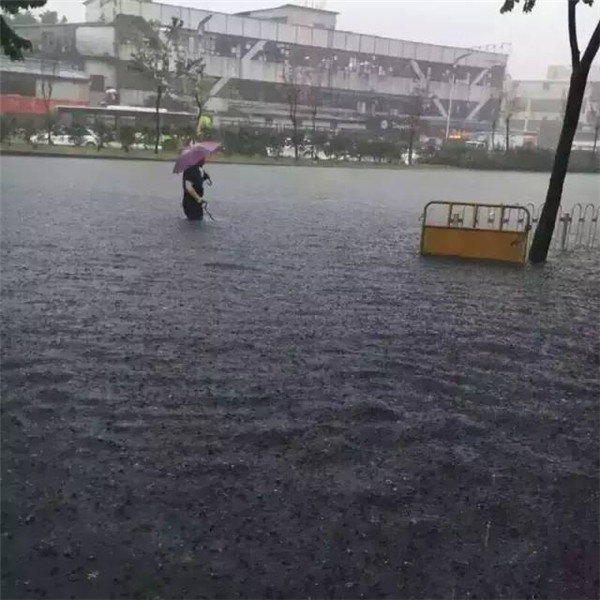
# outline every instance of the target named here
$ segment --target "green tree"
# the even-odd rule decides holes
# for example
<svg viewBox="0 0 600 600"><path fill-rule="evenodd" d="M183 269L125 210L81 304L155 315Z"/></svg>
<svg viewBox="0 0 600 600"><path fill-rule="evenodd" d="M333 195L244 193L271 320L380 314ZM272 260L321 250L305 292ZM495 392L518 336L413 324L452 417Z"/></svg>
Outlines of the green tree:
<svg viewBox="0 0 600 600"><path fill-rule="evenodd" d="M311 144L313 148L314 158L318 159L320 154L324 152L329 140L328 132L320 131L316 131L313 135L311 139Z"/></svg>
<svg viewBox="0 0 600 600"><path fill-rule="evenodd" d="M96 123L94 128L98 138L98 143L97 150L99 151L103 148L110 142L113 140L114 133L113 128L109 127L103 119L99 119Z"/></svg>
<svg viewBox="0 0 600 600"><path fill-rule="evenodd" d="M554 230L569 162L573 140L578 126L584 95L591 65L600 47L600 20L599 20L583 53L580 52L577 32L576 13L579 0L567 0L567 15L572 71L562 127L556 151L545 202L534 236L528 259L533 263L542 263L546 261ZM501 9L502 13L512 11L521 0L505 0ZM535 8L536 0L523 0L523 12L530 12ZM585 4L591 6L594 0L580 0Z"/></svg>
<svg viewBox="0 0 600 600"><path fill-rule="evenodd" d="M23 124L23 137L25 142L32 144L31 140L35 133L37 129L35 121L32 119L27 119Z"/></svg>
<svg viewBox="0 0 600 600"><path fill-rule="evenodd" d="M125 152L129 152L130 147L135 141L135 131L133 127L129 126L121 126L118 133L119 140L121 144L122 148Z"/></svg>
<svg viewBox="0 0 600 600"><path fill-rule="evenodd" d="M352 139L343 133L338 133L330 138L328 146L328 155L333 157L337 160L344 158L352 152L354 145Z"/></svg>
<svg viewBox="0 0 600 600"><path fill-rule="evenodd" d="M423 116L430 105L433 97L429 91L429 80L424 84L416 84L407 106L408 120L408 164L412 166L413 162L414 146L419 142L422 126Z"/></svg>
<svg viewBox="0 0 600 600"><path fill-rule="evenodd" d="M319 110L322 103L322 86L325 73L322 65L308 72L308 80L309 86L307 90L307 97L311 118L311 157L314 161L317 157L317 140L318 140L316 123Z"/></svg>
<svg viewBox="0 0 600 600"><path fill-rule="evenodd" d="M57 11L50 11L48 10L40 14L40 23L48 25L55 25L59 23L59 19Z"/></svg>
<svg viewBox="0 0 600 600"><path fill-rule="evenodd" d="M285 144L286 136L284 132L273 131L268 133L267 145L271 152L272 157L279 158L284 148Z"/></svg>
<svg viewBox="0 0 600 600"><path fill-rule="evenodd" d="M501 110L501 114L504 120L505 126L505 151L507 154L510 150L510 125L512 118L518 107L518 100L516 94L516 92L513 87L509 86L507 81L507 86L502 95Z"/></svg>
<svg viewBox="0 0 600 600"><path fill-rule="evenodd" d="M0 117L0 142L4 143L5 141L10 146L12 136L14 132L15 128L15 119L6 115L2 114Z"/></svg>
<svg viewBox="0 0 600 600"><path fill-rule="evenodd" d="M41 78L40 76L42 97L45 110L45 121L47 134L48 144L52 146L52 133L57 121L57 116L52 109L52 99L54 86L54 82L57 76L59 68L57 61L42 61L42 71L44 74Z"/></svg>
<svg viewBox="0 0 600 600"><path fill-rule="evenodd" d="M14 19L19 16L20 11L29 11L30 9L43 7L47 0L0 0L0 10L3 14L0 17L0 43L3 53L8 56L12 60L24 60L23 51L30 50L32 46L30 41L16 34L9 24L9 22L14 22Z"/></svg>
<svg viewBox="0 0 600 600"><path fill-rule="evenodd" d="M80 125L75 125L70 132L69 139L75 146L79 147L83 145L84 136L86 135L85 128Z"/></svg>
<svg viewBox="0 0 600 600"><path fill-rule="evenodd" d="M305 74L301 68L293 65L288 62L284 66L282 74L284 85L284 93L288 108L288 116L292 126L292 132L291 139L294 150L295 160L298 160L300 151L303 144L303 137L300 128L301 120L298 114L299 106L303 103L305 95Z"/></svg>

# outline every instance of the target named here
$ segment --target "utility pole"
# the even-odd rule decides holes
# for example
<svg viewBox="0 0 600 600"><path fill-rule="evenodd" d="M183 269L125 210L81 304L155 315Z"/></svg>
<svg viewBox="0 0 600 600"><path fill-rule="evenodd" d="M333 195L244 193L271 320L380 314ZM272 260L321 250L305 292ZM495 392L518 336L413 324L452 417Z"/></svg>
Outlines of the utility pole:
<svg viewBox="0 0 600 600"><path fill-rule="evenodd" d="M453 102L456 80L456 68L458 65L459 61L465 58L474 54L475 50L467 52L461 55L452 63L451 70L452 74L450 95L449 98L449 104L447 117L445 137L445 141L447 142L449 136L451 116L453 107Z"/></svg>

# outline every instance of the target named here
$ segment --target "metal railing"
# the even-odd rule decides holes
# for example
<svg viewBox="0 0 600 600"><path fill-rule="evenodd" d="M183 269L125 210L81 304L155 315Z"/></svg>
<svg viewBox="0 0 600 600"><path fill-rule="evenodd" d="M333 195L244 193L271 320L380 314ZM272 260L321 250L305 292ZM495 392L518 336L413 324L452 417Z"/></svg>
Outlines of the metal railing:
<svg viewBox="0 0 600 600"><path fill-rule="evenodd" d="M563 251L588 248L589 249L600 247L600 205L576 203L568 212L560 206L552 244L552 248ZM542 209L542 205L536 207L532 202L525 205L529 210L532 220L532 230L536 228Z"/></svg>

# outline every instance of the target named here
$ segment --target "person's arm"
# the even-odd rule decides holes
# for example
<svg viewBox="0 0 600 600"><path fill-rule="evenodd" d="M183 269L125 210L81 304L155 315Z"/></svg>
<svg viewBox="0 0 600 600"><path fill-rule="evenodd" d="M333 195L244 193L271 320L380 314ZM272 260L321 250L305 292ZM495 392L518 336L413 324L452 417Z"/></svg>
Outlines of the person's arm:
<svg viewBox="0 0 600 600"><path fill-rule="evenodd" d="M185 182L185 188L188 193L199 203L202 203L203 201L202 197L197 193L191 181L187 180Z"/></svg>

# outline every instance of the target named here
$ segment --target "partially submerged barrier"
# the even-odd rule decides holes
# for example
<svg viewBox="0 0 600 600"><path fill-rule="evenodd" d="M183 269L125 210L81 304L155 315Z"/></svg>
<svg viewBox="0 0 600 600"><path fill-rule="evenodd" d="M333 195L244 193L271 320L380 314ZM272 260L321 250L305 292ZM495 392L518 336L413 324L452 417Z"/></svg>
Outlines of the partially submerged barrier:
<svg viewBox="0 0 600 600"><path fill-rule="evenodd" d="M484 259L521 263L525 260L528 244L528 236L531 226L531 218L529 210L525 207L517 205L488 204L434 201L425 206L422 218L421 247L421 255L448 256L478 259Z"/></svg>

